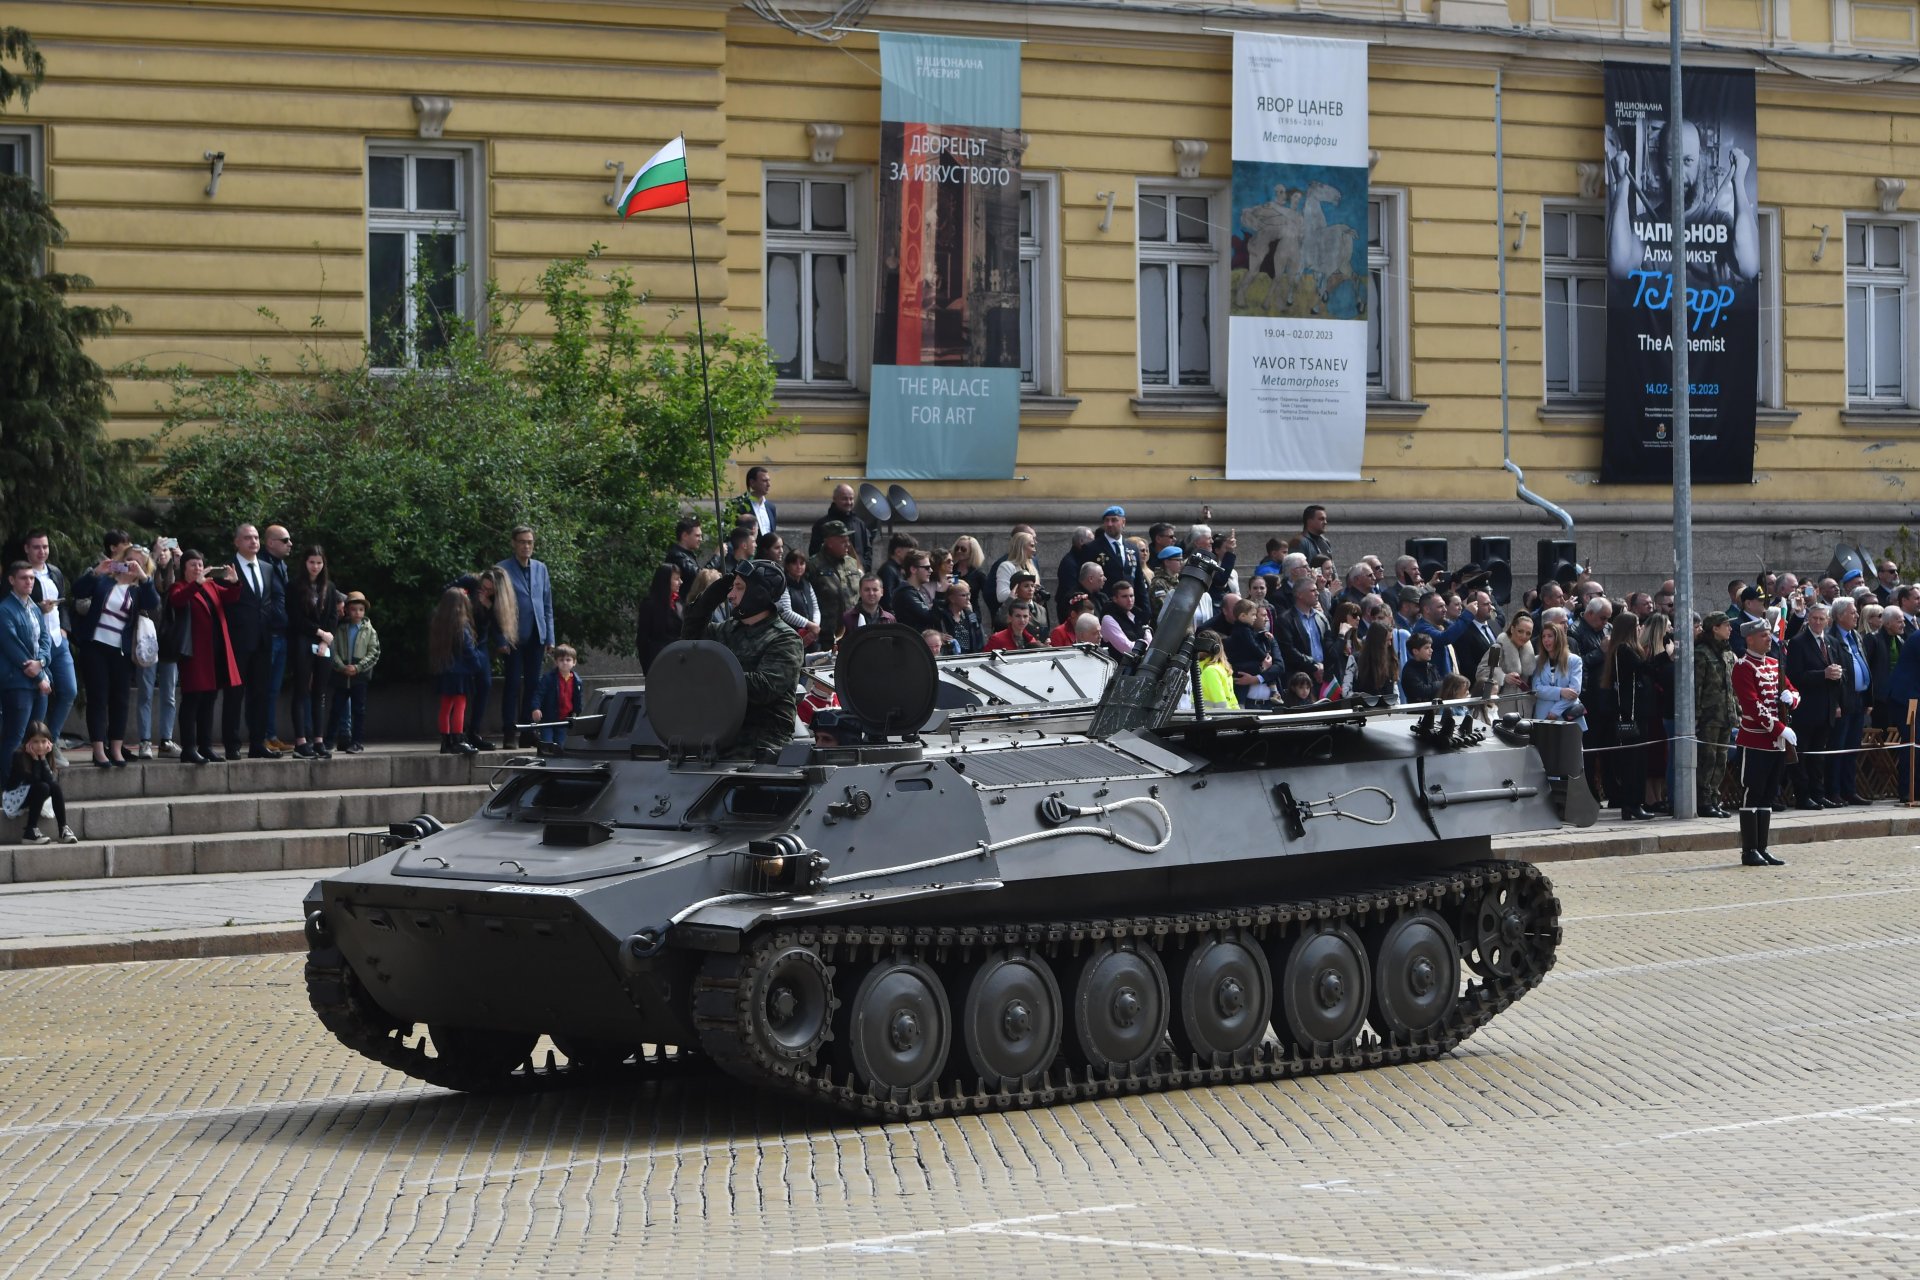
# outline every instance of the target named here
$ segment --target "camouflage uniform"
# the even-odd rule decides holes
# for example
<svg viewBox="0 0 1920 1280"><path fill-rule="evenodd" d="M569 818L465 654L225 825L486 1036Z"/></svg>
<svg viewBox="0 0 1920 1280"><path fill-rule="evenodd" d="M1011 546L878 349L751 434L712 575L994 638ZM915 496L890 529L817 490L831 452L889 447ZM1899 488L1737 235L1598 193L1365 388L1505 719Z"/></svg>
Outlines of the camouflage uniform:
<svg viewBox="0 0 1920 1280"><path fill-rule="evenodd" d="M1156 569L1149 583L1150 614L1157 618L1167 598L1179 581L1179 575L1162 569Z"/></svg>
<svg viewBox="0 0 1920 1280"><path fill-rule="evenodd" d="M775 614L751 627L732 617L710 623L706 638L724 645L734 654L744 672L748 695L747 709L732 754L743 754L762 749L777 752L793 738L799 685L803 666L804 645L797 634Z"/></svg>
<svg viewBox="0 0 1920 1280"><path fill-rule="evenodd" d="M1696 735L1699 739L1697 792L1703 803L1718 803L1724 780L1732 728L1735 718L1735 700L1731 680L1731 671L1735 658L1730 647L1701 643L1694 647L1694 683Z"/></svg>
<svg viewBox="0 0 1920 1280"><path fill-rule="evenodd" d="M755 589L762 594L753 602L743 598L743 607L754 603L769 611L764 621L753 625L744 624L737 616L715 617L731 589L733 579L721 578L683 607L682 638L716 641L734 654L744 673L749 703L730 754L746 755L762 750L776 752L789 743L793 736L805 648L797 633L782 620L766 601L780 570L768 562L752 562L768 580Z"/></svg>
<svg viewBox="0 0 1920 1280"><path fill-rule="evenodd" d="M809 567L809 578L818 596L821 609L822 647L827 647L838 633L842 616L859 600L859 584L864 572L857 558L850 554L835 560L824 550L812 558Z"/></svg>

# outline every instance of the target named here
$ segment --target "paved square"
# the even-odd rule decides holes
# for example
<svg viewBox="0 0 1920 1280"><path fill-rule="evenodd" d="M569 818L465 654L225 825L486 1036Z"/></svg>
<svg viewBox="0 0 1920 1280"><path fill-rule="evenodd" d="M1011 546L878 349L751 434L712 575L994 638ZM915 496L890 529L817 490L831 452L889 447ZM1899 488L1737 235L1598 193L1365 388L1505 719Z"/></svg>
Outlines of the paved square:
<svg viewBox="0 0 1920 1280"><path fill-rule="evenodd" d="M511 1101L468 1098L409 1082L335 1045L306 1011L297 956L0 973L0 1272L10 1276L298 1275L1237 1276L1912 1276L1920 1267L1920 857L1911 837L1791 847L1786 869L1744 871L1709 853L1552 864L1567 937L1549 982L1444 1061L1305 1081L1117 1099L1025 1114L870 1125L744 1095L721 1077Z"/></svg>

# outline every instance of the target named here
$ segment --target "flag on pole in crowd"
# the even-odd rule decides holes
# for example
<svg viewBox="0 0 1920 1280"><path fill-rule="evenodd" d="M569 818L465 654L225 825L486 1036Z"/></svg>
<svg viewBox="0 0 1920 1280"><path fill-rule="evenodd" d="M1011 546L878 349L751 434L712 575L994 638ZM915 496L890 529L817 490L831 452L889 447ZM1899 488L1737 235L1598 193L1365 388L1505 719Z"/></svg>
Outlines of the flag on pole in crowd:
<svg viewBox="0 0 1920 1280"><path fill-rule="evenodd" d="M636 174L621 195L617 206L623 219L644 211L669 207L690 202L684 137L677 137L660 149Z"/></svg>

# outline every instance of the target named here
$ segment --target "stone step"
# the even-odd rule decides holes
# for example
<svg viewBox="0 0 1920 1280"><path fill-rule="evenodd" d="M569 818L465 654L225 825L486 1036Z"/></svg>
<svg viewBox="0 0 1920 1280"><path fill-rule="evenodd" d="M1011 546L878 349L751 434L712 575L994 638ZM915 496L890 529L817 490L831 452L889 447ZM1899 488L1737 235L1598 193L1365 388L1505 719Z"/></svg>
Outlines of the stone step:
<svg viewBox="0 0 1920 1280"><path fill-rule="evenodd" d="M186 801L106 803L68 812L69 822L82 839L77 845L26 845L19 842L20 822L8 820L0 837L0 883L84 878L224 873L343 865L347 858L347 832L385 829L391 823L429 812L447 824L468 820L480 808L489 792L482 786L250 797L220 797ZM196 826L238 820L243 826L197 830ZM53 835L51 817L42 814L42 829Z"/></svg>
<svg viewBox="0 0 1920 1280"><path fill-rule="evenodd" d="M343 828L266 830L83 843L76 845L9 846L0 849L0 882L12 883L306 869L331 869L347 865L349 832L363 827Z"/></svg>
<svg viewBox="0 0 1920 1280"><path fill-rule="evenodd" d="M103 800L68 806L68 822L83 842L118 841L171 836L192 836L255 831L344 827L377 828L428 811L445 822L463 821L477 811L490 790L482 785L373 788L347 791L326 790ZM6 839L16 839L19 832L9 829ZM43 811L43 829L51 826L50 820Z"/></svg>
<svg viewBox="0 0 1920 1280"><path fill-rule="evenodd" d="M485 785L499 766L518 753L496 751L470 757L439 754L431 749L373 750L360 755L337 754L330 760L307 760L289 756L276 760L241 760L202 766L182 765L177 758L130 762L126 768L100 769L70 752L73 765L58 776L70 808L98 800L157 799L220 795Z"/></svg>

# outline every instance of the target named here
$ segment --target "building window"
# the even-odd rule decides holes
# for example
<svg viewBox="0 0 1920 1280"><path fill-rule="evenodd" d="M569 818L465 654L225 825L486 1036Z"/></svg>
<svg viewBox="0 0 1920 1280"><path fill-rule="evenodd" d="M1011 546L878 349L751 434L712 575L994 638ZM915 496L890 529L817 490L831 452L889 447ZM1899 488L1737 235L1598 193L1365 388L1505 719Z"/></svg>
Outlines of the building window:
<svg viewBox="0 0 1920 1280"><path fill-rule="evenodd" d="M1605 387L1607 300L1605 212L1597 205L1549 205L1544 208L1542 226L1545 393L1546 400L1597 400L1603 396Z"/></svg>
<svg viewBox="0 0 1920 1280"><path fill-rule="evenodd" d="M1217 339L1224 326L1216 322L1215 300L1221 295L1222 234L1217 215L1218 195L1189 188L1142 188L1137 195L1140 377L1146 393L1217 391Z"/></svg>
<svg viewBox="0 0 1920 1280"><path fill-rule="evenodd" d="M412 368L446 347L458 322L468 316L473 291L467 272L475 256L470 242L473 154L465 149L407 149L375 147L368 156L368 295L370 360L375 369Z"/></svg>
<svg viewBox="0 0 1920 1280"><path fill-rule="evenodd" d="M1050 177L1028 177L1022 184L1018 217L1019 239L1021 378L1022 391L1033 394L1052 394L1058 391L1056 376L1058 333L1055 184Z"/></svg>
<svg viewBox="0 0 1920 1280"><path fill-rule="evenodd" d="M38 128L0 128L0 176L17 176L30 178L38 186L42 186L40 160L40 137Z"/></svg>
<svg viewBox="0 0 1920 1280"><path fill-rule="evenodd" d="M1408 398L1405 277L1402 259L1404 240L1404 200L1401 192L1376 190L1369 198L1367 227L1368 241L1368 292L1367 296L1368 348L1367 392L1371 400L1403 400Z"/></svg>
<svg viewBox="0 0 1920 1280"><path fill-rule="evenodd" d="M766 333L779 381L793 384L852 387L856 253L856 182L848 175L769 175L765 183Z"/></svg>
<svg viewBox="0 0 1920 1280"><path fill-rule="evenodd" d="M1846 366L1849 403L1859 404L1905 405L1909 403L1911 330L1910 303L1913 287L1912 225L1901 221L1860 219L1846 223Z"/></svg>

